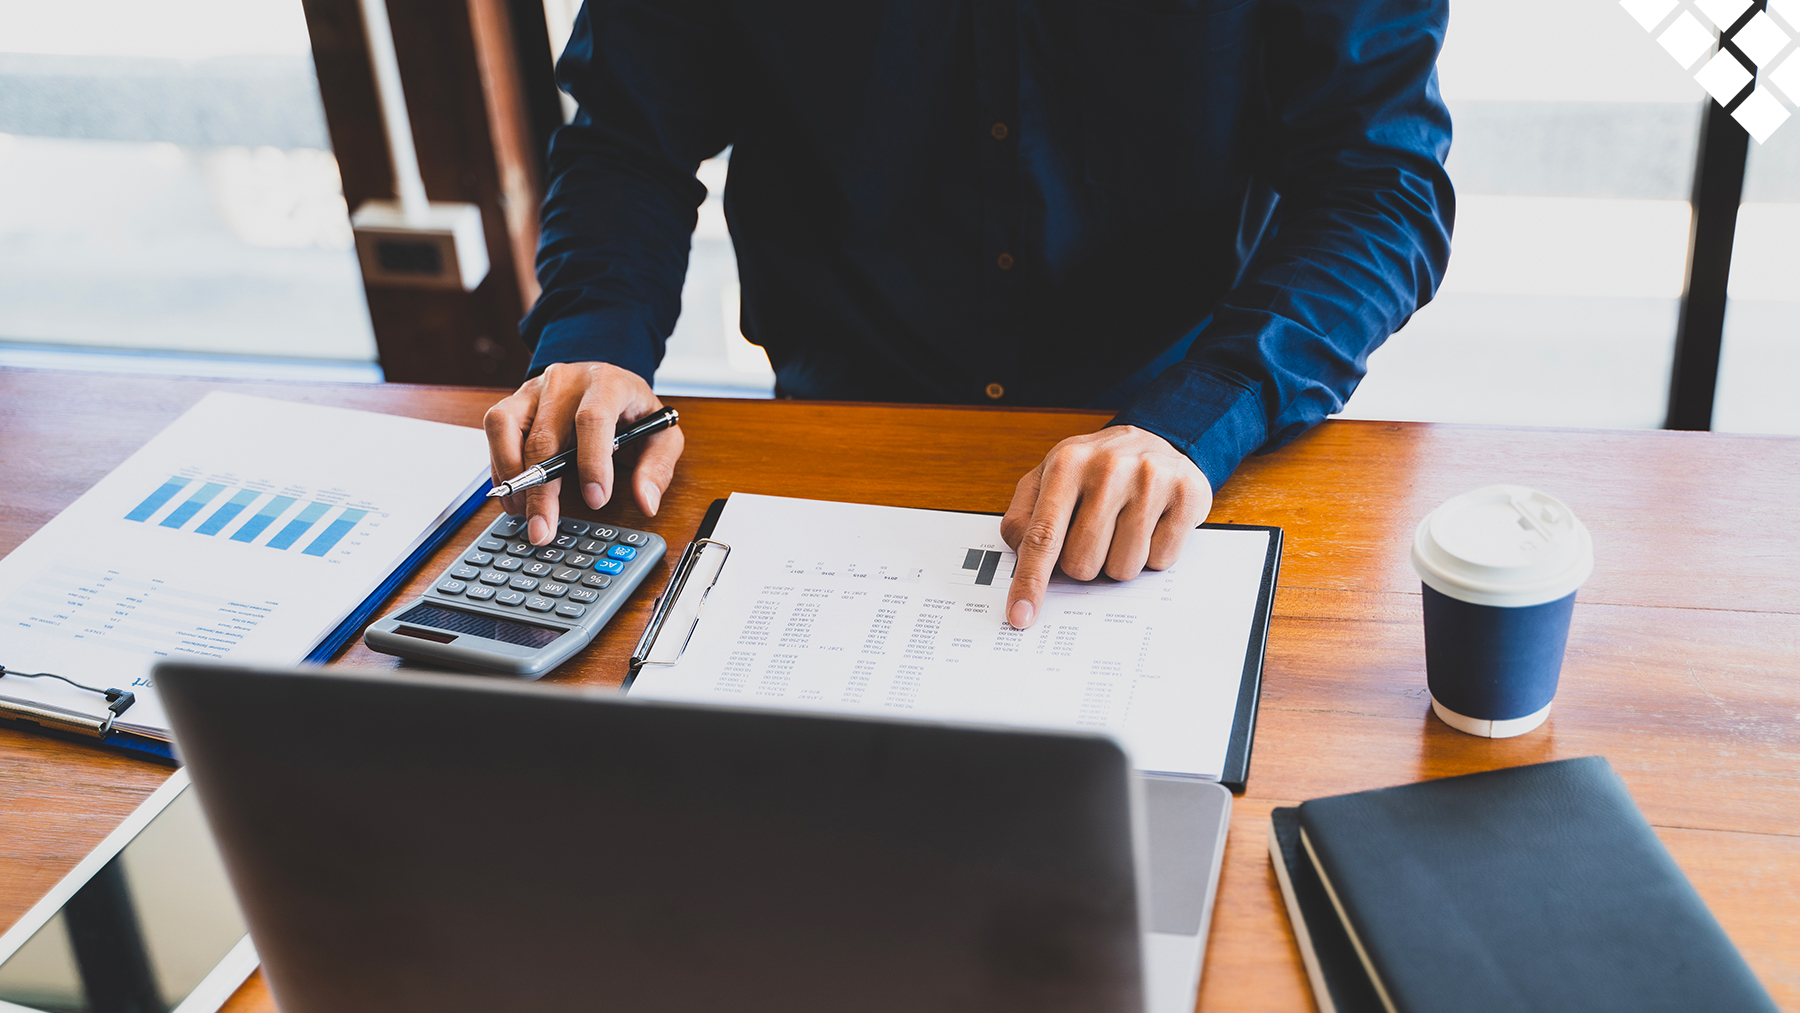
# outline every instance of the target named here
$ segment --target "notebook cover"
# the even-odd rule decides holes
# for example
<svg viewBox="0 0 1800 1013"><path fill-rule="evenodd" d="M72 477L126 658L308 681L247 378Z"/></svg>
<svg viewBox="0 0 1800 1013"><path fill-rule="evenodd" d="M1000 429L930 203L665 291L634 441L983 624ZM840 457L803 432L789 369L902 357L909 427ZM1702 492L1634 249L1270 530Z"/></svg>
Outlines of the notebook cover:
<svg viewBox="0 0 1800 1013"><path fill-rule="evenodd" d="M1305 802L1299 809L1302 839L1380 992L1399 1013L1433 1010L1486 1011L1774 1011L1775 1005L1667 852L1604 757L1590 757L1500 770Z"/></svg>
<svg viewBox="0 0 1800 1013"><path fill-rule="evenodd" d="M1314 867L1301 846L1297 807L1278 807L1271 812L1270 853L1319 1013L1380 1013L1384 1009Z"/></svg>

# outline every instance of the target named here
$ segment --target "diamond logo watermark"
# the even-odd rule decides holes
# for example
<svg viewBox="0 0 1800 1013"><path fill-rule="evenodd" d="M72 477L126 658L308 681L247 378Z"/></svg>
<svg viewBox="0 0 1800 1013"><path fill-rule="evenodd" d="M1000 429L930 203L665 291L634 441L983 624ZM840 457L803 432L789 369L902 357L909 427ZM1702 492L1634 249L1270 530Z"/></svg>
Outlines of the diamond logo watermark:
<svg viewBox="0 0 1800 1013"><path fill-rule="evenodd" d="M1760 145L1794 115L1790 106L1800 107L1800 47L1793 44L1800 33L1800 0L1767 0L1766 8L1753 11L1753 0L1621 0L1621 5L1722 107L1731 108L1731 115Z"/></svg>

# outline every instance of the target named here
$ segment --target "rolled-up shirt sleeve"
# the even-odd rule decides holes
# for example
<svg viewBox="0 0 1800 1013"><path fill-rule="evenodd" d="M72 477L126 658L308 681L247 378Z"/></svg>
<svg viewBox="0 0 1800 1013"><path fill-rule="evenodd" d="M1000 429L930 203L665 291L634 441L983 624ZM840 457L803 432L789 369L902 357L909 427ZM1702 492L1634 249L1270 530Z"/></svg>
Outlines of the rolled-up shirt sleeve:
<svg viewBox="0 0 1800 1013"><path fill-rule="evenodd" d="M1455 198L1444 165L1452 132L1434 70L1449 14L1444 0L1265 0L1265 47L1261 85L1266 126L1257 173L1278 195L1274 217L1238 283L1226 294L1184 358L1159 375L1112 421L1156 432L1191 457L1217 489L1250 453L1273 451L1342 407L1366 371L1368 355L1434 295L1448 262Z"/></svg>
<svg viewBox="0 0 1800 1013"><path fill-rule="evenodd" d="M694 175L699 163L731 143L733 109L725 83L732 72L731 51L723 37L726 19L695 0L590 0L582 9L557 69L558 82L580 103L576 119L553 135L536 267L543 294L521 325L522 336L533 349L532 375L557 362L607 361L651 380L676 321L697 209L707 192Z"/></svg>

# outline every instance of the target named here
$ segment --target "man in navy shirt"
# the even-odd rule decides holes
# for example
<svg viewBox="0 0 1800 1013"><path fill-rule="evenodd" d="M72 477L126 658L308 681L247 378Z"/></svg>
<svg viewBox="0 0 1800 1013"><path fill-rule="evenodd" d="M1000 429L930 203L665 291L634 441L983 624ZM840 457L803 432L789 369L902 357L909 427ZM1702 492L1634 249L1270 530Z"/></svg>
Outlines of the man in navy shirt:
<svg viewBox="0 0 1800 1013"><path fill-rule="evenodd" d="M1017 628L1031 625L1054 567L1080 579L1171 566L1219 487L1248 453L1275 449L1341 407L1365 371L1367 355L1433 295L1448 258L1454 195L1443 167L1451 130L1433 69L1447 24L1445 0L588 0L557 71L581 111L553 140L537 267L544 292L522 327L534 349L533 378L487 414L495 474L504 478L578 440L583 499L596 509L612 495L611 433L660 406L649 385L675 321L702 187L697 163L731 146L725 208L739 262L745 336L767 349L781 394L804 398L1096 407L1119 412L1105 429L1059 443L1020 483L1001 530L1020 553L1007 614ZM653 515L684 444L679 428L648 440L631 482L639 507ZM554 483L507 507L529 512L532 541L548 541L557 518Z"/></svg>

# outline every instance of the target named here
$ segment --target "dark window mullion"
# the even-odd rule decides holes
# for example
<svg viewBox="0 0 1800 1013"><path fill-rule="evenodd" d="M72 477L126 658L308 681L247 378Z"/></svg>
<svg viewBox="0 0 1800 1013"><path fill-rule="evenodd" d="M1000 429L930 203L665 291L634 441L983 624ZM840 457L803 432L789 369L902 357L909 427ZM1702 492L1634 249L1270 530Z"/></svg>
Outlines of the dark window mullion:
<svg viewBox="0 0 1800 1013"><path fill-rule="evenodd" d="M1734 239L1747 162L1749 135L1729 113L1749 95L1753 82L1726 107L1708 98L1702 115L1692 198L1693 215L1685 290L1680 305L1665 429L1710 430L1712 422ZM1757 0L1732 29L1741 28L1765 3ZM1724 39L1720 47L1743 59L1734 43Z"/></svg>

